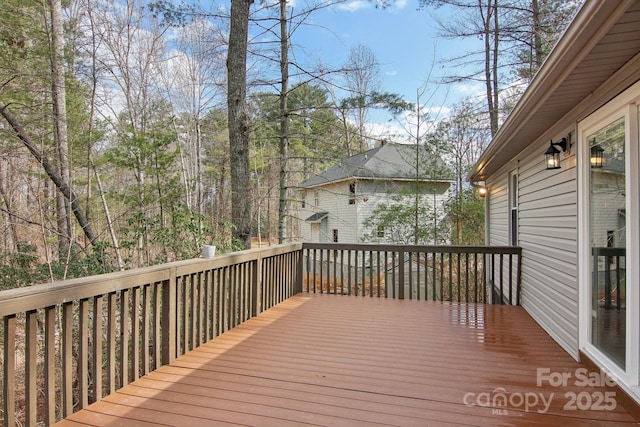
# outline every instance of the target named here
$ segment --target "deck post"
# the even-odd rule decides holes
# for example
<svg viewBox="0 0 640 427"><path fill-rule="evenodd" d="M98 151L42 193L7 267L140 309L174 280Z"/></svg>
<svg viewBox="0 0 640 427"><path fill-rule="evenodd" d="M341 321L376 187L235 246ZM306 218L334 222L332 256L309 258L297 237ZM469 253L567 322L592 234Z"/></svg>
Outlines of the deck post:
<svg viewBox="0 0 640 427"><path fill-rule="evenodd" d="M16 341L16 315L5 316L3 320L4 336L4 341L3 372L4 376L3 387L3 399L2 408L4 415L4 426L11 427L16 426L16 386L15 388L16 378L15 370L16 364L16 357L15 353Z"/></svg>
<svg viewBox="0 0 640 427"><path fill-rule="evenodd" d="M257 258L254 262L252 267L251 282L251 310L250 317L255 317L263 309L259 303L262 293L261 291L263 259L261 255L258 254Z"/></svg>
<svg viewBox="0 0 640 427"><path fill-rule="evenodd" d="M177 272L175 267L169 268L169 277L162 282L162 365L168 364L174 361L176 357L176 339L177 335L176 330L176 293L177 295L176 276Z"/></svg>
<svg viewBox="0 0 640 427"><path fill-rule="evenodd" d="M517 254L518 258L517 263L516 288L516 306L520 306L521 285L522 275L522 248L518 248L518 252Z"/></svg>
<svg viewBox="0 0 640 427"><path fill-rule="evenodd" d="M404 299L405 288L405 275L404 260L405 254L404 250L400 249L398 253L399 259L399 268L398 287L399 285L398 294L398 299Z"/></svg>
<svg viewBox="0 0 640 427"><path fill-rule="evenodd" d="M304 254L301 246L298 251L294 253L295 259L296 277L296 281L294 291L294 295L303 291L303 284L302 286L303 278L303 264Z"/></svg>

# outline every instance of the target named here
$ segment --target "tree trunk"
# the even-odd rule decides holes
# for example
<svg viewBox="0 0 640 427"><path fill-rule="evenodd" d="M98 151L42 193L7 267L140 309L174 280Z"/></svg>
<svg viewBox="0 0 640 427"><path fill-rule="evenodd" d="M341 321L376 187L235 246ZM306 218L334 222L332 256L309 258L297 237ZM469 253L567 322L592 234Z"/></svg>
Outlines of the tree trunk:
<svg viewBox="0 0 640 427"><path fill-rule="evenodd" d="M534 58L536 70L540 68L544 59L544 54L542 46L542 27L541 18L538 0L532 0L533 29L534 45L535 52L534 53Z"/></svg>
<svg viewBox="0 0 640 427"><path fill-rule="evenodd" d="M278 226L278 242L281 244L285 242L288 194L287 187L289 136L288 88L288 36L287 31L286 0L280 0L280 8L281 66L280 120L281 135L280 136L280 154L279 193Z"/></svg>
<svg viewBox="0 0 640 427"><path fill-rule="evenodd" d="M485 80L487 101L491 132L494 136L498 129L498 97L497 90L498 80L497 71L498 60L497 56L498 50L498 31L497 26L498 22L496 0L488 0L486 7L486 14L484 18L484 33L485 65ZM494 21L495 26L492 30L492 20Z"/></svg>
<svg viewBox="0 0 640 427"><path fill-rule="evenodd" d="M494 108L492 90L492 76L491 57L490 24L491 20L490 15L491 8L490 1L487 10L487 15L484 21L484 49L485 59L484 63L485 69L485 81L486 97L492 135L495 134L493 122Z"/></svg>
<svg viewBox="0 0 640 427"><path fill-rule="evenodd" d="M203 204L204 200L203 193L203 183L202 179L204 172L202 158L202 142L201 121L198 113L195 118L196 147L196 151L195 155L196 159L196 196L197 200L196 202L197 206L196 206L198 217L198 230L197 237L202 239L204 226L203 221Z"/></svg>
<svg viewBox="0 0 640 427"><path fill-rule="evenodd" d="M64 181L71 185L69 162L66 105L66 92L64 65L64 30L62 22L61 0L49 0L51 19L51 58L52 90L54 125L55 130L54 137L56 149L58 172ZM58 191L56 195L58 232L59 236L59 259L67 255L72 238L72 231L69 208L64 196Z"/></svg>
<svg viewBox="0 0 640 427"><path fill-rule="evenodd" d="M92 163L91 166L94 172L98 189L105 214L105 218L107 223L107 228L108 228L116 257L117 264L120 271L124 271L124 262L121 256L118 240L113 226L113 222L111 217L109 208L106 200L104 196L104 192L101 180L99 175L94 165Z"/></svg>
<svg viewBox="0 0 640 427"><path fill-rule="evenodd" d="M6 208L7 227L9 228L10 232L5 237L5 247L8 252L13 253L18 251L19 236L13 219L13 206L12 200L5 187L4 173L0 164L0 194Z"/></svg>
<svg viewBox="0 0 640 427"><path fill-rule="evenodd" d="M87 219L78 198L71 188L48 158L44 156L38 149L36 144L31 140L24 129L14 116L7 110L7 106L0 102L0 113L12 128L17 136L31 153L37 161L44 169L50 179L71 205L72 210L79 224L87 238L93 245L99 243L98 239Z"/></svg>
<svg viewBox="0 0 640 427"><path fill-rule="evenodd" d="M249 155L249 121L246 109L246 72L248 33L249 10L252 0L231 0L231 18L227 64L228 82L228 115L231 173L232 208L233 238L234 242L247 249L251 247L251 195Z"/></svg>
<svg viewBox="0 0 640 427"><path fill-rule="evenodd" d="M499 64L498 60L500 31L499 20L498 0L494 0L492 5L494 22L493 35L492 58L492 70L493 78L492 82L493 94L493 109L491 113L491 125L492 135L496 134L499 128L499 112L500 108L499 104L499 85L498 70Z"/></svg>

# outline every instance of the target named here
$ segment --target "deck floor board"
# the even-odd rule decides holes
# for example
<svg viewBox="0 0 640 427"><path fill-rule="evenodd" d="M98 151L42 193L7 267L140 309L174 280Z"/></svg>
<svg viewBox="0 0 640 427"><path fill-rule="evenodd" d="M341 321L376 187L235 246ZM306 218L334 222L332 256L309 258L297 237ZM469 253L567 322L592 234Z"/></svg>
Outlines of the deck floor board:
<svg viewBox="0 0 640 427"><path fill-rule="evenodd" d="M614 390L604 387L581 387L571 377L565 388L537 383L537 368L547 368L552 373L573 373L584 366L576 362L553 341L520 307L459 304L349 296L299 294L138 380L60 422L60 426L209 425L300 426L305 425L466 426L587 426L638 425L632 416L619 404L612 410L567 410L565 393L582 393L586 399ZM527 408L518 398L532 397L536 394L551 403ZM501 392L510 399L507 406L486 406L484 398L496 399Z"/></svg>

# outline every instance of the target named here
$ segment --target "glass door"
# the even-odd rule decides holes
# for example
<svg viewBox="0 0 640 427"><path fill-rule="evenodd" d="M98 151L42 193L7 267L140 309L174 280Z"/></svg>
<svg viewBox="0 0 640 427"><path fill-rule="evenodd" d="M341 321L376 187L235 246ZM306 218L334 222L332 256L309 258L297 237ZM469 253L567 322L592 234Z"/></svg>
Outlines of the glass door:
<svg viewBox="0 0 640 427"><path fill-rule="evenodd" d="M622 369L626 370L626 297L627 199L630 193L627 188L625 125L625 117L620 117L587 136L587 140L591 156L589 167L589 224L591 291L591 343Z"/></svg>

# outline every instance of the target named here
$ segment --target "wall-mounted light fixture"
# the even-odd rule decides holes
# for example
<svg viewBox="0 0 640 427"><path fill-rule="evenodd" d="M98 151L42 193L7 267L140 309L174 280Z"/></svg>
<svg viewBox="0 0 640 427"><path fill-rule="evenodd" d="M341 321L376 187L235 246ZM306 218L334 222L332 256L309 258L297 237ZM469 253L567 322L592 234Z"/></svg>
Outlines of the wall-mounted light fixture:
<svg viewBox="0 0 640 427"><path fill-rule="evenodd" d="M603 154L605 150L598 144L595 145L590 148L590 162L591 168L603 168Z"/></svg>
<svg viewBox="0 0 640 427"><path fill-rule="evenodd" d="M563 152L568 152L569 146L567 138L563 138L558 142L550 141L550 145L545 154L544 152L546 169L548 170L557 169L561 168L560 163L560 155L561 151L557 147L561 148Z"/></svg>
<svg viewBox="0 0 640 427"><path fill-rule="evenodd" d="M485 184L483 180L482 182L473 182L472 185L476 190L479 196L483 198L484 197L488 194L488 188Z"/></svg>

